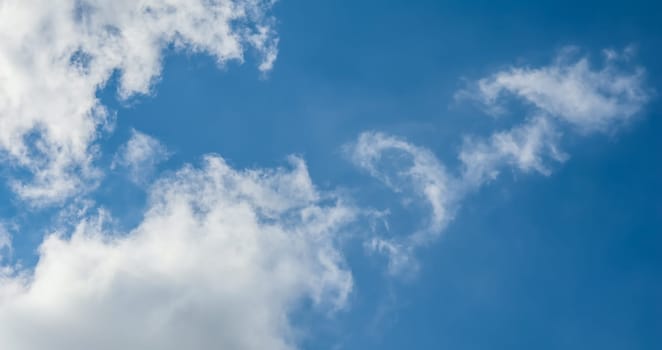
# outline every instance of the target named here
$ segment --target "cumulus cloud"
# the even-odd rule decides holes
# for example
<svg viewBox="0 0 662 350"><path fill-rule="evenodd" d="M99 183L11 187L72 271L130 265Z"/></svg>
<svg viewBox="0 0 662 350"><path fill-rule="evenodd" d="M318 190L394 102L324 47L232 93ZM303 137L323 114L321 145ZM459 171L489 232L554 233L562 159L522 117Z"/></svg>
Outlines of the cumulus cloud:
<svg viewBox="0 0 662 350"><path fill-rule="evenodd" d="M261 70L270 70L277 55L277 38L268 12L273 0L118 0L114 1L94 0L5 0L0 3L0 150L5 160L30 174L29 178L22 177L12 180L12 186L19 196L36 204L46 204L61 201L91 186L100 175L93 164L97 150L93 144L98 134L112 125L112 114L101 104L96 95L114 74L118 77L118 95L124 100L136 94L147 94L161 73L163 50L168 48L212 55L220 65L232 60L242 61L247 47L252 47L262 57Z"/></svg>
<svg viewBox="0 0 662 350"><path fill-rule="evenodd" d="M155 138L140 132L132 128L130 137L126 144L121 146L115 156L112 164L112 168L121 168L127 171L127 175L130 180L137 184L144 184L152 176L156 166L169 157L169 153L166 147Z"/></svg>
<svg viewBox="0 0 662 350"><path fill-rule="evenodd" d="M150 204L143 221L129 233L113 232L104 225L104 213L82 220L71 235L56 232L45 239L39 250L39 261L33 272L17 270L0 275L0 348L17 350L150 349L295 349L297 338L289 320L290 312L307 299L327 311L344 307L352 287L352 275L345 265L336 244L348 224L355 219L355 211L334 194L317 190L310 180L304 161L291 157L291 168L235 170L218 156L207 156L201 169L187 166L175 174L157 181L150 192Z"/></svg>
<svg viewBox="0 0 662 350"><path fill-rule="evenodd" d="M502 100L512 93L535 107L534 112L510 129L492 132L488 137L466 137L458 155L460 162L457 171L449 172L431 151L396 137L376 132L363 132L356 142L345 147L352 162L397 192L414 195L430 207L428 225L402 237L386 239L380 235L370 240L368 246L373 249L389 256L389 272L399 275L416 267L415 250L439 237L465 197L498 177L502 168L507 167L526 173L536 172L547 176L551 174L551 163L563 163L569 156L559 147L565 130L578 131L580 135L593 132L610 130L626 122L642 110L649 97L643 82L643 69L638 67L629 70L616 64L616 60L629 60L629 51L622 54L605 50L606 62L603 68L596 70L590 67L587 57L572 60L567 49L552 65L540 68L511 68L477 81L475 90L464 90L456 96L476 98L495 112L506 107Z"/></svg>
<svg viewBox="0 0 662 350"><path fill-rule="evenodd" d="M507 108L501 103L508 94L518 97L543 113L561 119L583 132L607 131L612 128L627 122L640 111L649 98L649 92L645 89L643 81L645 73L644 68L629 64L631 54L628 49L623 53L605 49L605 58L601 67L594 67L587 56L578 56L576 48L565 48L551 65L540 67L514 67L500 71L478 81L473 89L462 91L458 96L468 96L482 102L490 110L497 113L502 112Z"/></svg>

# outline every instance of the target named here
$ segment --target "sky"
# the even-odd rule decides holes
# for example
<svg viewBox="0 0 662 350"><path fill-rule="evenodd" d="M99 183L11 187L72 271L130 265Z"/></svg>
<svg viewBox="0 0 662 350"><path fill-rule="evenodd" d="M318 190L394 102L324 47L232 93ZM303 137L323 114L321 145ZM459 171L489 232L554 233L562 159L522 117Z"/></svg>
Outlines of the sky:
<svg viewBox="0 0 662 350"><path fill-rule="evenodd" d="M658 349L662 347L662 106L659 101L662 6L647 1L490 1L114 0L0 0L0 348L17 350L294 349Z"/></svg>

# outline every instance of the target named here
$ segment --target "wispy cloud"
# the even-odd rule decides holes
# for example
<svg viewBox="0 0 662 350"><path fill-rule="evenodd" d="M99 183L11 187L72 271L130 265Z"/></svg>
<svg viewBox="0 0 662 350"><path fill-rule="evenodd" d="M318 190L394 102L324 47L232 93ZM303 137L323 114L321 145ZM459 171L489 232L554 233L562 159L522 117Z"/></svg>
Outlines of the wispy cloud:
<svg viewBox="0 0 662 350"><path fill-rule="evenodd" d="M509 93L520 97L525 103L535 106L532 114L524 117L520 123L508 130L494 131L488 138L466 137L458 156L460 161L459 170L448 172L431 151L400 138L375 132L362 133L356 142L345 147L352 162L397 192L407 195L412 194L429 205L428 224L407 235L394 238L385 238L379 235L370 240L369 247L389 256L389 272L402 275L410 273L417 264L414 254L417 248L426 245L441 234L466 196L498 177L502 168L507 167L526 173L536 172L545 175L551 175L550 163L562 163L569 157L560 147L564 131L576 131L581 135L612 130L633 118L642 109L649 98L643 79L643 68L617 67L616 61L629 59L629 52L621 54L607 50L605 67L592 70L587 58L571 59L567 49L549 66L534 68L513 68L498 72L473 84L474 89L464 90L455 96L470 97L487 106L489 110L504 112L508 105L501 100Z"/></svg>
<svg viewBox="0 0 662 350"><path fill-rule="evenodd" d="M394 273L399 273L414 266L410 257L411 248L424 244L434 239L451 219L453 215L450 204L454 199L453 184L445 169L432 152L424 148L413 145L400 138L377 132L366 132L361 134L356 142L345 146L346 152L352 162L359 167L381 181L394 191L405 194L413 194L416 198L425 201L431 213L428 223L415 233L407 237L406 242L398 242L375 237L369 244L371 248L389 255L389 270Z"/></svg>
<svg viewBox="0 0 662 350"><path fill-rule="evenodd" d="M101 0L6 0L0 6L0 150L13 165L28 171L32 176L14 178L12 186L19 196L37 205L59 202L94 185L94 180L100 176L93 163L97 152L94 143L99 133L112 126L112 115L95 96L115 72L118 76L118 93L122 100L138 94L148 94L161 73L163 50L167 47L212 55L220 65L231 60L242 61L246 49L251 47L262 56L261 70L270 70L277 55L277 37L273 28L273 19L267 14L273 0L224 0L220 1L188 0L105 1Z"/></svg>
<svg viewBox="0 0 662 350"><path fill-rule="evenodd" d="M126 171L128 178L133 182L137 184L142 185L152 177L156 166L161 162L167 159L170 155L166 147L160 141L153 137L132 129L130 138L125 144L120 147L113 160L111 167L115 169L121 169Z"/></svg>
<svg viewBox="0 0 662 350"><path fill-rule="evenodd" d="M355 220L355 211L333 193L317 191L301 158L291 158L290 168L238 170L232 168L219 156L207 156L201 168L186 166L175 174L159 180L151 189L149 207L142 222L130 232L113 232L104 227L105 214L89 216L78 224L71 236L56 233L46 238L39 250L39 261L34 270L0 274L0 348L25 350L50 349L146 349L293 349L297 340L288 319L289 313L304 300L311 300L320 308L332 310L344 307L352 287L352 275L345 265L336 243L347 224Z"/></svg>
<svg viewBox="0 0 662 350"><path fill-rule="evenodd" d="M530 117L520 125L509 130L495 132L486 140L470 137L466 137L459 156L462 165L461 176L463 186L469 189L477 187L496 178L501 167L509 165L525 173L534 172L549 175L551 171L546 164L546 160L561 162L565 161L568 156L561 150L558 144L561 138L561 134L552 121L542 116Z"/></svg>
<svg viewBox="0 0 662 350"><path fill-rule="evenodd" d="M502 113L508 108L503 102L503 98L509 94L517 97L536 108L539 112L562 120L583 132L607 131L628 121L639 112L650 97L643 81L645 72L642 67L630 65L631 49L627 49L622 53L611 50L605 50L603 64L595 68L591 63L589 57L581 56L578 48L565 48L556 58L551 65L540 67L513 67L495 73L488 77L481 79L471 88L460 92L456 96L460 98L469 97L479 101L491 111L495 113Z"/></svg>

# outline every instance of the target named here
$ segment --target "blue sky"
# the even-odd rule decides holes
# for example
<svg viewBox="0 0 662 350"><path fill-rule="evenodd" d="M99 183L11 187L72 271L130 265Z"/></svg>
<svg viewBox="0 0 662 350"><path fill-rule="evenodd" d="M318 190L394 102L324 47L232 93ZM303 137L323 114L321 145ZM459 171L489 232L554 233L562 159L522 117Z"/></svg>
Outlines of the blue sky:
<svg viewBox="0 0 662 350"><path fill-rule="evenodd" d="M254 349L587 349L658 349L662 344L662 202L662 129L659 99L662 7L642 1L620 2L428 1L201 1L187 0L122 2L113 7L100 0L42 2L8 0L0 10L0 49L0 109L3 188L0 192L0 349L33 350L48 344L55 349L168 349L172 347Z"/></svg>

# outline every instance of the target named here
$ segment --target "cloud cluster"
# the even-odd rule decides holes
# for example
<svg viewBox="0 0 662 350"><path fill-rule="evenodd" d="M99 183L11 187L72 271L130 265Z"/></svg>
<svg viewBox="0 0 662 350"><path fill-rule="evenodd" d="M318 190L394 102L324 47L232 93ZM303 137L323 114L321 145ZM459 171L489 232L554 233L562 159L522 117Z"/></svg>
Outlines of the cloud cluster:
<svg viewBox="0 0 662 350"><path fill-rule="evenodd" d="M297 337L289 316L307 300L325 311L343 308L353 287L352 275L344 261L339 242L367 210L355 208L334 191L320 191L314 186L303 160L292 156L290 168L236 170L218 156L206 156L202 167L186 166L174 174L157 180L149 190L148 207L141 222L129 232L114 231L104 210L80 220L72 232L53 232L40 245L38 263L30 270L4 263L0 267L0 348L21 350L208 349L296 349ZM220 63L241 58L248 44L264 56L260 69L269 70L276 56L276 37L265 14L272 1L246 0L154 0L128 1L57 0L50 2L8 0L0 3L0 147L9 161L32 172L33 180L13 183L20 196L38 203L58 201L73 195L98 175L94 167L94 140L110 116L96 98L96 92L116 73L121 98L148 92L159 75L163 49L167 46L212 54ZM568 156L559 147L565 130L577 130L581 134L606 131L632 119L649 99L643 85L643 69L626 69L616 64L624 55L610 54L603 68L592 69L587 58L569 59L565 54L548 66L537 68L512 67L479 80L463 93L492 110L505 109L504 99L513 94L534 109L511 129L495 131L486 137L466 137L458 155L459 167L449 170L431 151L395 136L369 131L344 148L352 162L395 192L423 203L429 213L413 232L395 237L370 237L368 248L387 254L391 274L409 273L416 268L415 250L439 238L466 196L497 178L504 167L550 175L552 162L564 162ZM116 154L113 166L126 168L133 181L144 184L151 167L168 155L165 147L152 137L133 130L130 140ZM0 229L0 254L10 246L10 236Z"/></svg>
<svg viewBox="0 0 662 350"><path fill-rule="evenodd" d="M11 185L20 197L38 205L59 202L91 186L100 175L92 163L97 153L94 143L99 133L112 125L111 113L99 102L96 94L113 76L117 76L119 97L125 99L137 94L147 94L160 75L164 48L168 48L212 55L221 65L230 60L242 61L246 47L253 47L262 58L261 71L270 70L277 55L277 37L272 27L273 20L267 14L274 0L50 0L5 0L0 3L0 151L3 159L30 176L15 177Z"/></svg>
<svg viewBox="0 0 662 350"><path fill-rule="evenodd" d="M638 67L633 69L618 68L615 61L625 59L629 55L607 51L605 67L592 70L586 57L571 60L567 48L551 65L538 68L510 68L479 80L472 89L462 91L457 95L479 101L490 110L502 112L505 105L502 101L508 94L514 94L533 107L532 115L525 116L520 123L508 130L496 131L486 138L466 137L458 156L460 163L458 171L449 173L431 151L396 137L369 131L360 135L357 142L349 145L346 149L353 163L397 192L403 192L404 187L421 201L428 204L430 214L426 224L408 235L392 238L376 237L368 246L389 256L389 271L394 274L406 274L417 267L413 255L417 247L425 245L440 235L465 196L497 178L502 167L510 167L525 173L536 172L548 176L551 172L549 162L562 163L569 157L559 146L565 129L575 130L582 134L608 131L632 119L643 107L649 98L643 82L643 69Z"/></svg>
<svg viewBox="0 0 662 350"><path fill-rule="evenodd" d="M207 156L201 169L187 166L174 175L158 180L150 192L150 204L143 221L130 233L113 232L104 226L104 214L81 221L71 236L55 233L46 238L40 248L40 259L33 272L0 270L0 348L18 350L149 349L293 349L297 340L289 321L290 313L306 298L326 311L342 308L352 287L352 276L345 266L336 242L348 224L355 219L355 210L332 193L320 192L314 187L302 160L291 157L291 168L234 170L219 156Z"/></svg>

